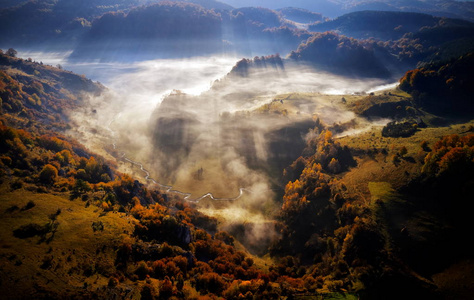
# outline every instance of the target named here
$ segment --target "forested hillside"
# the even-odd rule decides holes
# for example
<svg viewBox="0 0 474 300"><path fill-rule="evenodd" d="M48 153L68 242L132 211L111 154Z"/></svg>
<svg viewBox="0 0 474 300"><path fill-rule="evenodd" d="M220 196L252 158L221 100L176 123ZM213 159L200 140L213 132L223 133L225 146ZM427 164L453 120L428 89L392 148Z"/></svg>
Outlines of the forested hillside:
<svg viewBox="0 0 474 300"><path fill-rule="evenodd" d="M68 116L67 112L74 110L83 104L83 97L87 97L87 94L97 95L104 90L103 86L77 74L51 66L45 65L41 62L35 62L30 59L24 60L16 57L16 50L11 48L4 53L0 51L0 76L2 80L0 87L1 106L3 114L15 125L31 129L38 125L38 130L47 129L63 129L67 126Z"/></svg>
<svg viewBox="0 0 474 300"><path fill-rule="evenodd" d="M354 39L332 33L315 34L304 43L300 45L296 51L291 52L288 58L298 61L304 61L315 64L318 67L332 72L349 76L378 77L389 77L390 73L382 62L376 56L374 50L364 46L362 43Z"/></svg>
<svg viewBox="0 0 474 300"><path fill-rule="evenodd" d="M474 66L474 54L471 52L457 59L452 59L446 62L427 64L420 68L407 72L400 82L400 88L410 93L414 96L415 102L420 106L438 113L450 113L456 115L463 115L468 117L472 114L474 107L472 96L474 92L474 84L471 70Z"/></svg>
<svg viewBox="0 0 474 300"><path fill-rule="evenodd" d="M48 49L69 49L77 44L84 34L89 31L92 23L96 18L110 12L127 12L136 7L147 4L160 2L152 0L134 0L130 1L118 0L87 0L81 1L61 0L57 1L49 0L31 1L8 1L0 7L0 26L4 29L0 38L0 47L32 47L39 50ZM232 7L213 0L190 0L185 3L194 3L208 9L232 9Z"/></svg>
<svg viewBox="0 0 474 300"><path fill-rule="evenodd" d="M373 38L384 40L397 40L403 37L407 33L412 32L416 33L424 27L424 29L431 27L450 27L451 30L458 27L471 27L474 25L471 22L459 20L436 17L427 14L383 11L361 11L344 15L333 20L313 25L309 27L310 31L322 32L329 31L336 31L340 33L351 37L360 39Z"/></svg>

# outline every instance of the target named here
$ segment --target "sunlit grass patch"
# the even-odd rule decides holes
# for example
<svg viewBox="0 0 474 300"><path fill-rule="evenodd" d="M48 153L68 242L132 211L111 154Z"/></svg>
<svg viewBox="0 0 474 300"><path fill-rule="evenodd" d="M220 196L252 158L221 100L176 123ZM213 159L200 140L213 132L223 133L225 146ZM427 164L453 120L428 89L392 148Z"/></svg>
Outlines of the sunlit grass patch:
<svg viewBox="0 0 474 300"><path fill-rule="evenodd" d="M1 287L4 296L8 298L13 296L18 289L24 294L52 293L60 295L66 295L75 289L82 288L86 281L91 288L107 283L108 276L114 272L115 247L121 243L124 238L133 232L133 225L124 214L110 212L104 215L102 210L93 205L85 208L85 202L78 200L70 201L66 195L40 194L21 189L10 192L7 188L9 184L5 183L1 186L0 199L0 260L3 269L0 273ZM35 234L24 236L15 236L13 231L34 226L42 228L49 224L56 224L55 228L43 235ZM104 229L99 232L94 232L92 225L98 221L102 222ZM16 206L20 209L9 210L12 206Z"/></svg>
<svg viewBox="0 0 474 300"><path fill-rule="evenodd" d="M387 203L391 201L394 201L399 199L396 195L395 191L392 187L390 183L386 182L369 182L368 185L369 190L371 194L371 204L375 204L379 201Z"/></svg>

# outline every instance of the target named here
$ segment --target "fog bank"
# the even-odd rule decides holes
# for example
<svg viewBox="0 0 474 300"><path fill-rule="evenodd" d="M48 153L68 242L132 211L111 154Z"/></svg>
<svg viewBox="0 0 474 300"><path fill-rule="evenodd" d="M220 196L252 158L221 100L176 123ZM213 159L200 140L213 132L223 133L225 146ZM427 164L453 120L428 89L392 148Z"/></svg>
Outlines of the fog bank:
<svg viewBox="0 0 474 300"><path fill-rule="evenodd" d="M283 190L282 171L299 156L306 145L306 141L318 118L328 125L359 119L341 104L340 97L326 95L339 95L379 89L389 83L382 80L346 78L293 63L287 63L280 67L252 68L243 76L231 71L238 60L234 57L200 57L189 59L162 59L131 64L117 63L92 63L64 64L63 68L82 74L106 85L109 90L98 97L90 97L82 110L71 113L72 126L70 133L91 149L109 158L118 160L119 170L139 176L146 182L145 175L149 175L160 184L148 183L164 191L175 190L191 201L198 199L200 208L208 214L219 216L223 227L235 233L240 232L248 245L266 244L274 234L272 222L267 222L280 206L274 203L277 194ZM61 64L66 56L45 56L49 62ZM238 198L226 203L211 200L214 198ZM141 164L149 173L141 171ZM241 227L241 223L254 224Z"/></svg>

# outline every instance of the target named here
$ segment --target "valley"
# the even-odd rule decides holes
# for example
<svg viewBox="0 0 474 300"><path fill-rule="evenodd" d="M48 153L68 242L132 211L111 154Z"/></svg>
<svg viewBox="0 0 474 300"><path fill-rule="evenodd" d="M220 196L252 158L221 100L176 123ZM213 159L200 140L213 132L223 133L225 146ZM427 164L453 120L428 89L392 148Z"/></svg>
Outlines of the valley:
<svg viewBox="0 0 474 300"><path fill-rule="evenodd" d="M255 1L260 7L245 7L247 2L203 0L175 1L68 0L8 1L0 3L0 123L0 299L469 299L474 291L470 215L473 208L474 132L473 104L474 32L471 2L435 1L295 1L290 8L287 1Z"/></svg>

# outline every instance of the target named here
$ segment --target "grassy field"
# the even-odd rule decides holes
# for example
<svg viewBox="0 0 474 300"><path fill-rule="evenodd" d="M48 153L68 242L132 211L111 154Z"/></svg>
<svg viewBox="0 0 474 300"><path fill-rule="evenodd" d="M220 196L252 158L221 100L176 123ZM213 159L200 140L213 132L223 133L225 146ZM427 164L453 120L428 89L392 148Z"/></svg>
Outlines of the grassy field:
<svg viewBox="0 0 474 300"><path fill-rule="evenodd" d="M377 181L384 181L392 184L395 189L405 185L409 181L418 176L421 170L427 151L423 150L421 146L422 141L427 141L428 147L432 147L441 137L452 134L464 135L469 133L468 128L474 125L474 120L468 122L444 127L438 127L420 128L413 136L405 138L399 138L383 137L381 133L382 126L373 126L371 130L357 134L337 138L338 142L349 147L355 155L359 165L344 175L345 181L354 185L366 196L370 195L367 184L368 182ZM407 153L400 156L400 150L403 146L407 149Z"/></svg>
<svg viewBox="0 0 474 300"><path fill-rule="evenodd" d="M40 298L45 297L51 292L58 295L76 294L80 291L106 285L113 269L116 247L122 243L123 239L128 238L133 229L130 220L124 214L111 212L104 214L102 210L93 205L85 208L85 202L78 200L70 201L66 195L40 194L22 189L11 191L8 184L4 183L0 188L0 257L0 285L4 299L22 297ZM57 231L27 237L15 237L14 230L28 224L37 224L41 226L52 222L51 215L56 215ZM98 229L94 231L93 224L101 224Z"/></svg>

